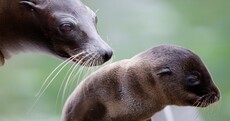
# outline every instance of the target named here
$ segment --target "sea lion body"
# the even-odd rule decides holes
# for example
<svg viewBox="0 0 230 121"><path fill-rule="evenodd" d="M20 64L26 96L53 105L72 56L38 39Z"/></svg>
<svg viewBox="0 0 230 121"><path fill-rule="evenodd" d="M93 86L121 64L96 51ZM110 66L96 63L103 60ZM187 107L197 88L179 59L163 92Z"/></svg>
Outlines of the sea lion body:
<svg viewBox="0 0 230 121"><path fill-rule="evenodd" d="M150 121L151 116L168 105L190 106L205 107L219 100L220 94L218 89L213 82L209 73L199 57L190 51L181 47L170 45L162 45L148 50L130 59L124 60L110 64L100 69L92 74L80 83L68 99L63 110L62 121Z"/></svg>
<svg viewBox="0 0 230 121"><path fill-rule="evenodd" d="M3 64L5 59L9 58L13 53L17 53L23 51L30 50L41 51L50 54L59 58L66 59L72 57L74 62L80 62L81 65L89 59L91 63L87 65L94 65L101 64L110 59L112 55L112 50L101 38L98 34L96 29L97 19L95 13L81 2L80 0L16 0L1 0L0 3L0 64Z"/></svg>

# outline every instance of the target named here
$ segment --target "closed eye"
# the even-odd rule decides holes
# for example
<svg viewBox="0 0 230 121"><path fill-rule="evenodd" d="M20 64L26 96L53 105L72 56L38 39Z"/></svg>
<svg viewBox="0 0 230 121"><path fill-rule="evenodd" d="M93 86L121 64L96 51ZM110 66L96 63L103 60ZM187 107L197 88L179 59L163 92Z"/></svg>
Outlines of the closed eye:
<svg viewBox="0 0 230 121"><path fill-rule="evenodd" d="M172 73L171 69L168 67L164 67L160 69L157 73L157 75L171 75Z"/></svg>
<svg viewBox="0 0 230 121"><path fill-rule="evenodd" d="M194 76L189 76L187 79L189 87L190 86L195 86L200 84L200 80L198 79Z"/></svg>
<svg viewBox="0 0 230 121"><path fill-rule="evenodd" d="M201 81L200 82L201 76L201 74L197 71L192 71L188 77L187 76L188 85L193 86L199 85Z"/></svg>

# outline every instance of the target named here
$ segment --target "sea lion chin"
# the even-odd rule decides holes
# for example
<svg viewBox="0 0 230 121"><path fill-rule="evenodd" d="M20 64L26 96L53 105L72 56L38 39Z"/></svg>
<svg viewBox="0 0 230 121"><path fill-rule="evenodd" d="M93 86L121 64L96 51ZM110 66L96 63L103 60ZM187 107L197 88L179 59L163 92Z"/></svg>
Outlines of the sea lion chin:
<svg viewBox="0 0 230 121"><path fill-rule="evenodd" d="M62 121L149 121L152 115L161 110L167 105L190 106L205 107L219 100L220 98L220 94L219 90L213 81L207 69L199 57L188 49L173 45L161 45L148 50L137 55L130 59L120 61L107 65L90 75L85 80L81 82L67 100L63 110Z"/></svg>

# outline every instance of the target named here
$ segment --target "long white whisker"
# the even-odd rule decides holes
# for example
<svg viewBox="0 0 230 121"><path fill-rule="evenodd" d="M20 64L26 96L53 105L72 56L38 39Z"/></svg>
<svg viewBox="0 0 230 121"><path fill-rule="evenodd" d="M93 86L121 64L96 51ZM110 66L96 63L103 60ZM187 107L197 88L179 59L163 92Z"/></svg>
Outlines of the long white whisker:
<svg viewBox="0 0 230 121"><path fill-rule="evenodd" d="M37 93L36 96L38 96L47 82L49 79L57 69L61 66L66 63L69 63L67 62L71 60L71 58L69 58L63 62L56 67L48 76L45 80L41 87Z"/></svg>
<svg viewBox="0 0 230 121"><path fill-rule="evenodd" d="M60 66L56 68L55 69L55 70L51 72L51 74L47 77L39 91L36 95L37 98L36 99L31 107L28 111L27 113L29 114L33 109L38 102L40 98L51 83L52 83L53 79L56 78L56 75L54 76L52 80L48 82L49 78L53 75L54 71L55 73L57 69L62 65L64 64L63 68L62 66L61 69L57 72L60 72L69 62L70 61L72 60L67 60L69 61L66 61L63 63L59 65ZM48 86L44 86L47 84Z"/></svg>
<svg viewBox="0 0 230 121"><path fill-rule="evenodd" d="M80 76L83 74L84 71L85 73L88 71L85 72L85 70L87 66L86 65L89 65L89 67L91 62L92 64L92 61L96 58L92 58L91 56L91 58L82 64L83 65L84 65L86 66L81 67L77 72L77 74L76 72L73 78L72 78L70 82L71 82L71 86L75 86L74 85L73 82L74 84L74 80L78 80L77 81L75 85L78 85L79 84L79 80L80 82L83 77L84 79L84 76ZM70 93L72 88L74 88L72 87L70 89L69 87L69 92L67 93ZM89 55L91 55L90 52ZM78 79L77 77L78 75Z"/></svg>
<svg viewBox="0 0 230 121"><path fill-rule="evenodd" d="M42 90L38 96L38 98L42 95L49 86L53 81L59 74L64 68L65 67L67 67L65 66L73 60L75 59L73 58L67 62L54 76L49 82L47 85L46 87L45 85L45 89L44 87L43 92Z"/></svg>
<svg viewBox="0 0 230 121"><path fill-rule="evenodd" d="M45 91L57 76L63 69L64 67L65 69L66 65L70 63L70 62L75 58L71 57L67 59L56 67L49 75L44 82L42 86L36 95L36 97L37 97L35 101L27 113L30 113L35 106L38 102L40 98L43 94ZM57 74L55 74L53 78L49 81L48 81L53 74L53 73L57 71L58 70ZM77 54L79 55L82 53ZM47 86L44 85L48 84L47 85Z"/></svg>
<svg viewBox="0 0 230 121"><path fill-rule="evenodd" d="M80 78L83 78L84 76L78 76L78 78L76 79L76 78L77 74L74 79L75 79L77 80L77 83L78 85L81 80ZM85 66L83 69L82 67L82 70L86 68ZM80 71L81 74L80 75L82 74L82 71Z"/></svg>
<svg viewBox="0 0 230 121"><path fill-rule="evenodd" d="M90 59L86 61L83 65L91 65L89 64L92 60L93 61L94 58L90 58ZM81 72L82 74L83 70L88 66L83 66L85 67L82 67L80 71L77 72ZM74 77L73 76L72 81L76 80L76 78L78 74L76 73ZM80 77L83 78L85 77L83 76L79 76L78 77L77 81L80 80ZM89 55L91 55L90 53ZM80 75L81 75L81 74L80 73ZM79 83L77 83L77 84L78 84Z"/></svg>
<svg viewBox="0 0 230 121"><path fill-rule="evenodd" d="M57 95L56 102L56 107L57 109L58 101L59 97L62 89L64 85L65 80L67 79L67 74L68 76L71 70L72 70L75 65L74 63L70 68L70 70L69 68L65 76L62 81L60 88ZM80 56L80 55L79 54L79 56Z"/></svg>
<svg viewBox="0 0 230 121"><path fill-rule="evenodd" d="M90 58L89 65L93 65L95 60L96 54L95 54ZM89 68L87 68L87 69L84 75L83 76L84 79L89 73L89 69L90 71L93 67ZM96 60L97 60L97 59L96 58Z"/></svg>
<svg viewBox="0 0 230 121"><path fill-rule="evenodd" d="M66 94L70 94L72 90L74 85L74 81L77 77L78 75L79 78L82 77L81 75L85 68L85 66L81 66L77 71L77 68L76 68L73 70L74 76L71 76L71 79L69 79L69 82L68 82L71 87L67 89L69 90L65 92L69 92ZM62 101L63 99L64 101L64 97L66 93L64 94L63 95ZM83 65L87 63L85 62L83 63L81 64Z"/></svg>
<svg viewBox="0 0 230 121"><path fill-rule="evenodd" d="M64 100L66 92L67 87L70 82L71 76L72 78L73 73L77 66L76 65L73 69L73 72L72 70L67 80L66 79L66 83L63 90L62 98L62 102L64 102ZM78 63L82 63L82 60L83 62L86 57L87 59L88 54L86 56L81 59ZM77 63L77 65L78 65L78 64ZM80 68L80 70L81 70L81 69ZM79 74L79 76L80 76L80 75Z"/></svg>

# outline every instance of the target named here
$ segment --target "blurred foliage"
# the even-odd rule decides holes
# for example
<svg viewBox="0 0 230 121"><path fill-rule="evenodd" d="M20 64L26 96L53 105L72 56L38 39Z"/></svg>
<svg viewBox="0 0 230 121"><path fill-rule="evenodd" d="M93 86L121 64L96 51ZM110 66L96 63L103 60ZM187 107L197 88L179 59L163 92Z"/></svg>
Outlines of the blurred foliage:
<svg viewBox="0 0 230 121"><path fill-rule="evenodd" d="M215 81L219 87L222 93L222 99L220 103L207 109L202 109L202 114L206 121L229 121L230 117L229 109L230 95L229 81L230 63L230 52L229 48L230 42L230 1L226 0L145 0L82 0L97 13L99 21L97 26L100 34L111 46L114 50L115 54L113 59L114 61L130 57L144 50L160 44L176 44L190 49L199 55L207 66ZM4 66L0 68L0 120L3 121L37 121L45 121L60 120L60 115L63 102L61 96L57 99L58 93L65 76L71 66L66 67L58 76L41 97L32 110L30 110L36 98L35 96L45 79L52 71L56 67L61 63L61 61L46 55L26 53L15 56L8 60ZM68 90L67 97L70 92Z"/></svg>

